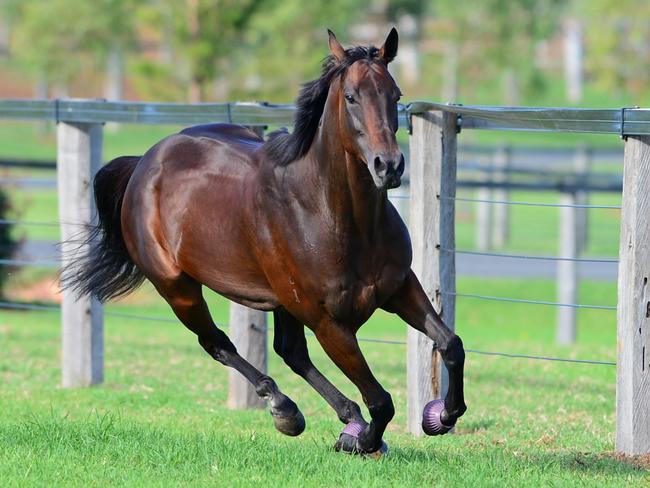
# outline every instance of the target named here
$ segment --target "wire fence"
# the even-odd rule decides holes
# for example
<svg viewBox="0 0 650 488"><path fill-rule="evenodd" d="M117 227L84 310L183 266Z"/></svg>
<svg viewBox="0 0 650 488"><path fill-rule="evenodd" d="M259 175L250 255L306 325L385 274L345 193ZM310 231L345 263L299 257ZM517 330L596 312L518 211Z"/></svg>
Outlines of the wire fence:
<svg viewBox="0 0 650 488"><path fill-rule="evenodd" d="M511 205L530 206L543 207L570 208L593 209L621 209L621 205L605 205L583 204L550 203L538 202L526 202L503 200L480 199L472 198L459 197L437 196L442 199L474 203L483 203L503 205Z"/></svg>
<svg viewBox="0 0 650 488"><path fill-rule="evenodd" d="M478 198L438 196L437 198L469 203L482 203L500 205L545 207L554 208L600 209L620 210L621 205L575 204L498 200ZM588 263L618 263L617 259L570 257L516 254L440 248L441 252L513 259L520 259L554 261L570 261ZM461 298L540 305L581 309L616 310L614 306L567 303L476 294L470 293L440 292L444 295L450 295ZM557 362L615 366L616 362L586 359L578 359L489 351L468 348L465 352L481 355ZM59 312L61 306L29 303L0 302L0 309ZM109 317L166 323L179 323L174 319L106 310L104 314ZM0 259L0 265L20 266L59 267L60 257L55 260ZM61 226L60 222L33 221L14 219L0 219L0 225L14 225L56 227ZM394 345L406 345L406 341L361 337L360 342ZM410 200L410 195L390 195L389 199L396 201ZM220 327L227 328L229 324L216 324ZM82 224L68 223L72 225L84 226Z"/></svg>
<svg viewBox="0 0 650 488"><path fill-rule="evenodd" d="M567 261L574 262L597 263L618 263L619 259L599 258L577 258L552 256L513 254L487 252L467 250L457 250L445 248L440 248L440 251L449 253L473 255L504 258L537 260L552 261Z"/></svg>
<svg viewBox="0 0 650 488"><path fill-rule="evenodd" d="M584 364L616 366L616 362L586 359L562 358L547 356L533 355L480 350L469 348L464 348L467 353L482 355L543 361ZM28 304L0 301L0 309L32 311L60 312L60 306L56 305ZM178 320L162 317L158 317L111 311L107 310L103 312L106 316L136 320L178 324ZM377 344L406 346L406 341L363 337L357 337L358 341L364 343L373 343ZM217 327L227 329L230 325L223 323L215 323ZM306 331L306 335L310 337L315 337L315 334ZM268 332L272 332L274 328L268 328Z"/></svg>

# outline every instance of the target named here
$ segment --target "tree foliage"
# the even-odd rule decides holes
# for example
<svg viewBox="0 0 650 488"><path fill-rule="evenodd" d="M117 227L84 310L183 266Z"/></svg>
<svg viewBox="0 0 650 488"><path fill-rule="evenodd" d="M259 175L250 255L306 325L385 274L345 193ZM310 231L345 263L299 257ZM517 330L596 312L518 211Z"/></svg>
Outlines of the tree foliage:
<svg viewBox="0 0 650 488"><path fill-rule="evenodd" d="M28 75L51 84L65 85L87 73L103 73L109 51L117 46L127 54L130 86L139 89L138 97L169 100L260 99L285 102L295 94L299 84L317 75L320 62L327 53L326 28L333 29L345 45L356 41L355 32L368 22L397 24L408 13L416 22L419 31L408 40L420 48L421 72L426 73L428 85L411 88L428 97L437 92L436 82L455 72L462 88L462 100L485 83L493 87L501 80L515 78L524 98L540 94L549 78L561 83L561 73L545 75L538 63L539 42L559 37L564 16L570 15L582 21L585 27L585 50L589 77L600 89L634 94L637 99L646 92L650 79L650 5L647 0L483 0L477 3L454 0L330 0L326 2L306 2L302 0L96 0L89 2L74 0L0 0L0 15L12 25L11 51L14 65L19 63ZM493 103L500 103L502 97L494 96ZM449 59L440 59L444 51ZM215 87L222 87L217 97Z"/></svg>
<svg viewBox="0 0 650 488"><path fill-rule="evenodd" d="M96 0L92 2L81 2L74 0L9 0L5 6L7 14L11 16L14 26L14 44L11 49L33 75L55 84L66 84L81 72L91 67L96 69L105 59L108 51L115 42L131 47L135 37L135 25L133 19L133 13L144 0Z"/></svg>
<svg viewBox="0 0 650 488"><path fill-rule="evenodd" d="M576 15L583 20L585 28L585 40L588 47L587 54L587 68L590 75L602 89L618 92L629 92L636 98L647 92L650 81L650 3L646 0L579 0L575 6Z"/></svg>
<svg viewBox="0 0 650 488"><path fill-rule="evenodd" d="M459 2L455 0L439 0L435 5L434 13L441 21L442 28L440 34L442 38L459 45L461 61L460 68L469 84L474 85L501 76L504 71L508 70L515 73L525 93L541 89L539 71L535 65L536 48L539 41L548 37L558 28L567 0L484 0L480 2Z"/></svg>

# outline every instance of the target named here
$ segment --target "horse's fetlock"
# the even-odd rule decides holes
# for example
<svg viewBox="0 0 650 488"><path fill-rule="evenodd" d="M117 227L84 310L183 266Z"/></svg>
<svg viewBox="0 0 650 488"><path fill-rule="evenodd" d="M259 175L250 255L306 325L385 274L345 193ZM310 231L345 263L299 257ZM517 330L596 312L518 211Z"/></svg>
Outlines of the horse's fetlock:
<svg viewBox="0 0 650 488"><path fill-rule="evenodd" d="M336 410L339 412L339 420L346 424L352 421L362 421L363 419L359 405L352 401L347 402Z"/></svg>
<svg viewBox="0 0 650 488"><path fill-rule="evenodd" d="M274 395L278 393L278 389L276 383L271 377L265 376L260 380L256 386L256 392L258 396L264 399L271 399Z"/></svg>

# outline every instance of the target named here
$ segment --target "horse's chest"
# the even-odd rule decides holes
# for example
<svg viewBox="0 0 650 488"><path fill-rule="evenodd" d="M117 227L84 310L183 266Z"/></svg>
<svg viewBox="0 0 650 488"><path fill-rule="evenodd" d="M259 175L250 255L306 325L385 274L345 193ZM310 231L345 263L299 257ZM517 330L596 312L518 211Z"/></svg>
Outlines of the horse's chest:
<svg viewBox="0 0 650 488"><path fill-rule="evenodd" d="M326 291L325 298L323 302L328 315L338 322L361 326L381 304L394 292L398 285L397 280L393 277L381 276L376 279L347 281L341 281Z"/></svg>

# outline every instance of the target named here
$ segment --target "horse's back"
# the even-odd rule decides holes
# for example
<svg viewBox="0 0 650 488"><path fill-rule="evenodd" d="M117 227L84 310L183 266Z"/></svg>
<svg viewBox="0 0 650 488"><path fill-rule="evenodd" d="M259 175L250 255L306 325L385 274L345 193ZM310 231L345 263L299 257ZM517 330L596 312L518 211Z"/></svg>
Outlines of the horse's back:
<svg viewBox="0 0 650 488"><path fill-rule="evenodd" d="M263 138L250 128L240 125L220 123L198 125L186 128L180 131L179 134L197 138L204 138L244 147L253 150L258 149L264 142Z"/></svg>

